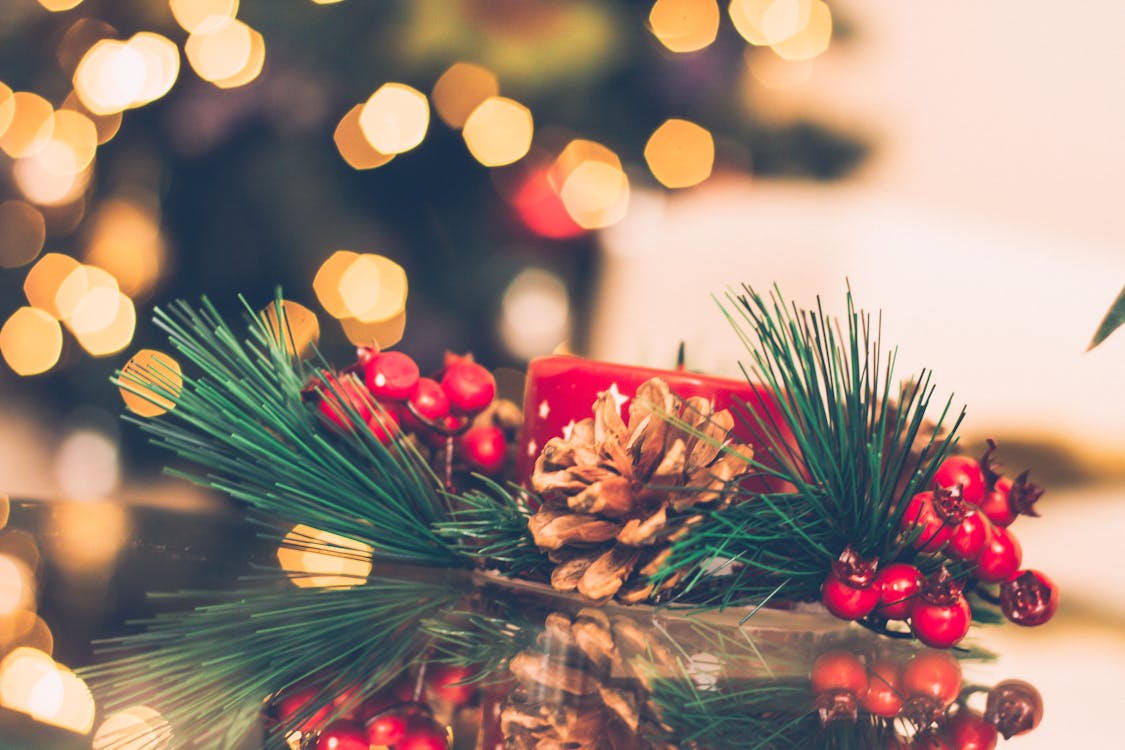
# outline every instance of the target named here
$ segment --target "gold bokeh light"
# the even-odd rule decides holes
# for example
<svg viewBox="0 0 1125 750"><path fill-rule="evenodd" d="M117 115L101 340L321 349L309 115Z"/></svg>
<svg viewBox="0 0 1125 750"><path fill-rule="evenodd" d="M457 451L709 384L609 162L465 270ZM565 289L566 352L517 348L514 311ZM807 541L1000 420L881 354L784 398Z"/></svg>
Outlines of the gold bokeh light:
<svg viewBox="0 0 1125 750"><path fill-rule="evenodd" d="M47 313L37 308L26 306L16 309L0 329L0 354L14 372L23 376L35 375L48 371L57 363L62 351L62 332L59 323Z"/></svg>
<svg viewBox="0 0 1125 750"><path fill-rule="evenodd" d="M80 303L94 290L101 288L116 292L118 287L115 277L104 270L92 265L80 264L65 277L59 286L54 299L55 309L59 312L59 317L73 329L74 325L71 319ZM80 329L89 330L93 328L79 324Z"/></svg>
<svg viewBox="0 0 1125 750"><path fill-rule="evenodd" d="M31 156L17 160L13 166L12 174L16 185L28 201L43 206L65 206L81 199L93 176L93 163L76 173L64 174L53 173L43 159L46 153L42 151Z"/></svg>
<svg viewBox="0 0 1125 750"><path fill-rule="evenodd" d="M92 729L95 711L94 700L85 682L69 669L57 663L46 653L27 647L19 647L8 653L0 664L0 706L26 714L35 720L79 734L86 734Z"/></svg>
<svg viewBox="0 0 1125 750"><path fill-rule="evenodd" d="M252 29L238 19L228 18L215 25L209 24L202 30L192 32L185 43L184 51L189 63L199 77L212 83L230 79L240 74L250 61L253 46Z"/></svg>
<svg viewBox="0 0 1125 750"><path fill-rule="evenodd" d="M103 288L90 292L77 307L71 321L74 334L79 343L92 357L103 357L122 351L131 343L136 327L136 316L135 305L129 296L117 290L111 292Z"/></svg>
<svg viewBox="0 0 1125 750"><path fill-rule="evenodd" d="M147 75L145 59L139 51L126 42L112 39L102 39L97 42L84 54L75 71L73 78L74 89L84 105L97 115L108 115L120 112L134 105L145 88Z"/></svg>
<svg viewBox="0 0 1125 750"><path fill-rule="evenodd" d="M83 104L81 99L76 92L72 91L64 100L60 108L78 112L86 116L94 123L97 134L97 145L103 145L112 139L120 129L123 117L122 112L117 112L105 115L99 115L93 112Z"/></svg>
<svg viewBox="0 0 1125 750"><path fill-rule="evenodd" d="M46 551L56 565L68 575L73 576L107 575L130 530L129 517L124 507L116 503L100 501L84 501L80 502L65 502L54 504L51 515L52 534L47 540Z"/></svg>
<svg viewBox="0 0 1125 750"><path fill-rule="evenodd" d="M347 312L346 317L351 317L365 323L383 322L392 318L404 309L408 292L408 284L405 270L398 264L383 256L372 254L359 254L348 266L340 278L338 287L341 299Z"/></svg>
<svg viewBox="0 0 1125 750"><path fill-rule="evenodd" d="M693 52L706 48L716 39L720 23L720 12L717 0L656 0L648 18L650 30L663 45L672 52L681 53Z"/></svg>
<svg viewBox="0 0 1125 750"><path fill-rule="evenodd" d="M19 201L6 201L0 204L0 268L16 268L32 262L42 251L46 236L46 223L41 212L29 204Z"/></svg>
<svg viewBox="0 0 1125 750"><path fill-rule="evenodd" d="M60 176L73 176L86 169L93 161L98 142L97 127L88 117L74 110L60 109L52 114L53 121L52 133L45 146L35 157L45 171L53 175Z"/></svg>
<svg viewBox="0 0 1125 750"><path fill-rule="evenodd" d="M14 160L34 155L45 148L50 138L53 125L53 108L47 100L36 94L24 91L16 91L7 101L11 101L12 113L10 122L0 137L0 148Z"/></svg>
<svg viewBox="0 0 1125 750"><path fill-rule="evenodd" d="M333 139L338 151L343 159L354 169L363 170L379 167L391 161L395 155L381 153L370 145L360 126L359 118L364 105L357 104L345 114L339 123L334 133Z"/></svg>
<svg viewBox="0 0 1125 750"><path fill-rule="evenodd" d="M67 279L81 264L73 257L57 253L47 253L42 256L30 270L25 278L23 289L26 297L32 306L36 307L59 319L63 317L57 306L56 301L60 288Z"/></svg>
<svg viewBox="0 0 1125 750"><path fill-rule="evenodd" d="M178 398L184 386L181 367L177 360L165 353L151 349L143 349L136 352L121 369L119 392L127 408L133 413L149 418L161 415L174 408L173 398Z"/></svg>
<svg viewBox="0 0 1125 750"><path fill-rule="evenodd" d="M813 0L732 0L729 11L734 27L744 39L754 45L763 46L776 44L797 34L809 24Z"/></svg>
<svg viewBox="0 0 1125 750"><path fill-rule="evenodd" d="M259 313L267 326L274 340L282 344L289 355L304 358L312 353L320 338L320 325L315 313L299 303L289 300L281 300L281 318L280 322L276 302L271 302Z"/></svg>
<svg viewBox="0 0 1125 750"><path fill-rule="evenodd" d="M277 552L278 563L297 587L330 588L346 588L363 584L372 570L373 549L370 545L335 534L304 525L297 525L287 534Z"/></svg>
<svg viewBox="0 0 1125 750"><path fill-rule="evenodd" d="M21 610L33 609L35 598L35 582L33 574L23 561L8 555L0 554L0 617L8 617Z"/></svg>
<svg viewBox="0 0 1125 750"><path fill-rule="evenodd" d="M57 672L56 664L48 654L33 648L19 647L8 653L0 663L0 705L6 708L24 713L30 714L33 700L32 695L37 685Z"/></svg>
<svg viewBox="0 0 1125 750"><path fill-rule="evenodd" d="M179 48L169 39L153 32L138 32L127 42L128 46L138 54L142 60L144 73L141 86L136 96L129 106L138 107L163 97L173 86L178 76L180 68Z"/></svg>
<svg viewBox="0 0 1125 750"><path fill-rule="evenodd" d="M102 202L90 220L89 237L83 256L86 262L103 268L116 278L121 291L135 298L148 294L162 276L167 259L168 250L155 210L142 201L126 198L111 198Z"/></svg>
<svg viewBox="0 0 1125 750"><path fill-rule="evenodd" d="M222 25L226 21L234 18L239 8L239 0L169 0L170 10L177 23L188 33L204 32Z"/></svg>
<svg viewBox="0 0 1125 750"><path fill-rule="evenodd" d="M238 72L226 78L211 81L217 88L228 89L235 88L246 85L256 79L260 74L264 66L266 55L266 47L263 35L255 29L248 27L250 42L250 51L243 65Z"/></svg>
<svg viewBox="0 0 1125 750"><path fill-rule="evenodd" d="M2 139L13 119L15 112L15 102L11 88L2 82L0 82L0 139Z"/></svg>
<svg viewBox="0 0 1125 750"><path fill-rule="evenodd" d="M653 175L660 183L669 188L685 188L701 183L709 177L712 172L715 154L714 140L710 132L697 124L681 119L669 119L656 130L649 139L644 150L644 157Z"/></svg>
<svg viewBox="0 0 1125 750"><path fill-rule="evenodd" d="M605 146L592 141L577 139L570 142L556 160L549 177L552 186L558 194L568 214L576 224L586 229L596 229L612 225L624 217L627 210L630 191L628 178L617 155Z"/></svg>
<svg viewBox="0 0 1125 750"><path fill-rule="evenodd" d="M60 12L70 10L81 4L84 0L38 0L39 4L48 11L55 12Z"/></svg>
<svg viewBox="0 0 1125 750"><path fill-rule="evenodd" d="M97 729L92 740L92 750L163 750L170 747L173 736L171 727L167 720L156 710L144 705L137 705L109 715Z"/></svg>
<svg viewBox="0 0 1125 750"><path fill-rule="evenodd" d="M349 342L356 346L370 346L374 344L380 349L384 349L392 347L401 341L405 333L406 321L406 313L404 309L391 319L382 322L368 323L362 322L354 318L341 318L339 322Z"/></svg>
<svg viewBox="0 0 1125 750"><path fill-rule="evenodd" d="M437 80L432 91L435 110L441 119L451 128L458 129L464 126L470 114L484 101L499 94L499 84L497 76L486 68L478 64L466 62L457 62L448 68Z"/></svg>
<svg viewBox="0 0 1125 750"><path fill-rule="evenodd" d="M350 313L340 294L340 280L347 269L359 254L355 252L346 250L338 250L322 263L313 279L313 288L319 302L332 317L337 318L348 317Z"/></svg>
<svg viewBox="0 0 1125 750"><path fill-rule="evenodd" d="M830 45L833 29L833 22L830 7L821 0L813 0L807 23L794 34L778 42L773 43L771 47L777 55L788 61L800 61L811 60L826 51Z"/></svg>
<svg viewBox="0 0 1125 750"><path fill-rule="evenodd" d="M524 157L530 149L534 130L532 114L528 108L516 101L496 96L485 100L472 112L465 123L463 137L470 152L481 164L491 167L501 166L513 163Z"/></svg>
<svg viewBox="0 0 1125 750"><path fill-rule="evenodd" d="M428 129L429 119L429 105L425 95L413 87L400 83L387 83L378 88L363 105L359 119L361 129L371 146L378 151L387 154L399 154L417 147L423 140Z"/></svg>

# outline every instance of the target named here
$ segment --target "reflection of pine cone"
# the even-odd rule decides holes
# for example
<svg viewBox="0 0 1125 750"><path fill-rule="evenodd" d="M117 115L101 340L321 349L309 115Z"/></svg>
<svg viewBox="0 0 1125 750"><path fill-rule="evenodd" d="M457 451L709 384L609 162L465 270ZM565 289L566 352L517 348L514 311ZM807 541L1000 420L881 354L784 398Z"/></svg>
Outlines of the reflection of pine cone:
<svg viewBox="0 0 1125 750"><path fill-rule="evenodd" d="M630 405L628 426L623 422L611 393L603 392L594 404L594 416L577 423L568 435L548 441L536 461L531 486L546 499L528 524L536 543L557 564L550 583L559 591L576 590L593 600L614 596L626 603L642 601L655 593L645 579L660 569L677 534L701 518L697 509L718 507L731 501L731 485L750 470L751 447L737 444L726 445L735 420L727 410L712 414L712 403L699 396L680 403L663 380L654 378L640 385ZM670 577L661 584L664 590L676 584L680 577ZM678 416L683 428L673 421Z"/></svg>
<svg viewBox="0 0 1125 750"><path fill-rule="evenodd" d="M601 609L583 609L573 619L557 611L547 616L544 632L539 634L537 647L520 652L510 660L509 667L519 684L507 697L501 710L501 731L510 750L653 750L654 720L647 706L643 683L637 679L636 658L650 646L647 640L631 636L637 628L626 618L615 618L613 624Z"/></svg>

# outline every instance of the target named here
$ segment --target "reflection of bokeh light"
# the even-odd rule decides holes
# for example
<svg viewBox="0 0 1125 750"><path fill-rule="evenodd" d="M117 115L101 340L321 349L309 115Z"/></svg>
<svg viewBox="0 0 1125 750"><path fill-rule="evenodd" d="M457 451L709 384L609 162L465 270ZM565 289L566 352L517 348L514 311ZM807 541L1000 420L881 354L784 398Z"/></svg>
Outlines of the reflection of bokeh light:
<svg viewBox="0 0 1125 750"><path fill-rule="evenodd" d="M39 4L48 11L59 12L69 10L74 8L81 4L84 0L38 0Z"/></svg>
<svg viewBox="0 0 1125 750"><path fill-rule="evenodd" d="M738 32L749 42L756 45L770 45L775 44L795 35L808 25L811 12L812 0L732 0L729 10L733 24Z"/></svg>
<svg viewBox="0 0 1125 750"><path fill-rule="evenodd" d="M43 679L57 672L56 664L50 656L41 651L26 647L19 647L8 653L0 663L0 705L10 709L31 714L32 693Z"/></svg>
<svg viewBox="0 0 1125 750"><path fill-rule="evenodd" d="M121 111L105 115L98 115L85 106L76 92L71 92L63 102L60 108L77 111L89 118L94 123L97 134L97 143L101 145L106 143L114 137L120 128L123 117Z"/></svg>
<svg viewBox="0 0 1125 750"><path fill-rule="evenodd" d="M236 15L239 5L238 0L169 0L170 9L177 23L186 31L190 32L205 31L219 26Z"/></svg>
<svg viewBox="0 0 1125 750"><path fill-rule="evenodd" d="M369 346L374 343L380 348L390 348L402 340L405 331L406 315L405 310L387 321L368 323L362 322L354 318L341 318L340 322L346 336L353 345L360 346Z"/></svg>
<svg viewBox="0 0 1125 750"><path fill-rule="evenodd" d="M174 408L174 402L168 397L178 397L182 390L183 382L181 367L175 359L159 350L143 349L134 354L122 368L119 389L122 399L129 410L141 416L148 417L158 416Z"/></svg>
<svg viewBox="0 0 1125 750"><path fill-rule="evenodd" d="M821 0L813 0L807 24L793 35L771 45L774 52L784 59L792 61L810 60L824 52L830 44L833 26L832 16L829 6Z"/></svg>
<svg viewBox="0 0 1125 750"><path fill-rule="evenodd" d="M361 322L370 323L389 320L404 309L408 292L408 285L405 271L400 265L385 257L373 254L360 254L348 265L340 279L338 286L341 299L349 317L355 318Z"/></svg>
<svg viewBox="0 0 1125 750"><path fill-rule="evenodd" d="M362 107L359 120L361 129L371 146L380 152L388 154L396 154L411 150L421 143L427 131L429 122L429 106L425 95L412 87L399 83L387 83L375 91Z"/></svg>
<svg viewBox="0 0 1125 750"><path fill-rule="evenodd" d="M342 536L303 525L297 525L288 533L278 550L277 556L281 568L288 573L291 581L299 587L335 588L361 585L371 572L373 548L366 544ZM334 548L325 551L324 546Z"/></svg>
<svg viewBox="0 0 1125 750"><path fill-rule="evenodd" d="M445 71L436 82L432 92L434 106L440 118L449 126L456 129L463 127L470 114L485 100L499 94L499 84L496 75L484 67L473 63L457 62Z"/></svg>
<svg viewBox="0 0 1125 750"><path fill-rule="evenodd" d="M551 352L559 343L568 338L570 318L567 290L558 276L545 270L532 268L520 272L512 281L503 294L499 332L501 339L510 352L518 357L526 359Z"/></svg>
<svg viewBox="0 0 1125 750"><path fill-rule="evenodd" d="M551 174L551 180L571 218L580 226L589 230L609 226L623 218L627 209L629 196L629 184L618 157L609 149L592 141L574 140L561 153Z"/></svg>
<svg viewBox="0 0 1125 750"><path fill-rule="evenodd" d="M97 131L93 122L82 114L72 110L60 110L52 114L53 120L52 135L36 157L45 170L54 175L71 176L85 169L93 160L97 145Z"/></svg>
<svg viewBox="0 0 1125 750"><path fill-rule="evenodd" d="M112 295L104 290L92 290L80 303L69 322L77 340L90 355L97 357L107 356L123 350L132 340L136 326L136 311L132 300L128 295L116 290ZM113 314L106 323L107 312ZM88 312L89 322L85 319Z"/></svg>
<svg viewBox="0 0 1125 750"><path fill-rule="evenodd" d="M86 576L108 573L129 532L129 522L127 513L121 505L109 502L73 502L55 504L52 509L51 519L53 535L48 540L48 552L56 565L71 576Z"/></svg>
<svg viewBox="0 0 1125 750"><path fill-rule="evenodd" d="M60 317L73 329L75 325L71 319L79 305L95 290L102 289L117 291L118 287L115 277L104 270L92 265L77 265L60 283L54 296L54 305ZM79 323L78 329L84 331L87 327ZM97 308L91 308L90 312L97 312Z"/></svg>
<svg viewBox="0 0 1125 750"><path fill-rule="evenodd" d="M538 167L528 172L520 184L513 199L513 203L521 220L527 227L540 236L555 239L567 239L583 234L586 230L574 222L553 186L549 177L551 169Z"/></svg>
<svg viewBox="0 0 1125 750"><path fill-rule="evenodd" d="M0 267L13 268L25 265L35 259L42 250L46 235L46 224L42 213L34 207L21 201L6 201L0 204Z"/></svg>
<svg viewBox="0 0 1125 750"><path fill-rule="evenodd" d="M90 500L104 497L113 491L119 483L119 463L117 446L111 438L98 431L86 429L72 431L63 441L55 459L54 470L56 479L62 492L68 500Z"/></svg>
<svg viewBox="0 0 1125 750"><path fill-rule="evenodd" d="M0 617L10 616L17 611L33 607L34 597L34 579L31 572L23 561L0 553Z"/></svg>
<svg viewBox="0 0 1125 750"><path fill-rule="evenodd" d="M319 342L320 330L319 322L315 314L305 306L290 300L281 300L282 313L280 323L276 303L271 302L260 313L274 340L281 343L290 356L295 355L302 358L310 354L314 346Z"/></svg>
<svg viewBox="0 0 1125 750"><path fill-rule="evenodd" d="M204 30L192 32L186 41L184 49L186 57L194 70L204 80L215 82L231 78L241 73L251 59L252 45L251 29L244 23L236 19L228 18L215 25L208 24Z"/></svg>
<svg viewBox="0 0 1125 750"><path fill-rule="evenodd" d="M12 158L17 159L33 155L45 147L51 135L53 108L47 100L31 92L19 91L12 94L7 101L11 103L12 116L8 126L0 137L0 148Z"/></svg>
<svg viewBox="0 0 1125 750"><path fill-rule="evenodd" d="M28 272L23 287L25 295L32 306L42 309L56 318L63 318L56 304L56 298L62 284L80 265L78 261L69 256L56 253L47 253L42 256Z"/></svg>
<svg viewBox="0 0 1125 750"><path fill-rule="evenodd" d="M137 49L122 41L111 39L102 39L93 45L81 59L74 74L73 85L83 104L96 114L105 115L123 111L133 105L139 98L146 84L146 72L145 59Z"/></svg>
<svg viewBox="0 0 1125 750"><path fill-rule="evenodd" d="M313 285L314 291L320 303L330 315L336 318L349 317L349 312L340 294L340 280L358 254L352 251L338 250L331 255L319 268L314 278Z"/></svg>
<svg viewBox="0 0 1125 750"><path fill-rule="evenodd" d="M480 104L470 115L465 123L463 137L470 152L483 165L493 167L510 164L524 157L529 151L533 136L533 119L529 109L516 101L501 97L491 97Z"/></svg>
<svg viewBox="0 0 1125 750"><path fill-rule="evenodd" d="M34 307L21 307L12 314L0 329L0 353L11 369L19 375L33 375L45 372L57 364L62 348L62 331L57 321L44 311Z"/></svg>
<svg viewBox="0 0 1125 750"><path fill-rule="evenodd" d="M357 104L342 118L334 133L334 142L342 158L354 169L363 170L378 167L391 161L394 157L390 154L384 154L373 148L360 128L359 119L364 104Z"/></svg>
<svg viewBox="0 0 1125 750"><path fill-rule="evenodd" d="M709 131L694 123L679 119L669 119L656 130L647 142L644 152L645 159L651 171L658 181L670 188L683 188L698 184L708 178L712 171L715 153L714 141Z"/></svg>
<svg viewBox="0 0 1125 750"><path fill-rule="evenodd" d="M107 717L94 734L92 742L92 750L162 750L170 746L173 734L169 723L159 712L147 706L139 705L114 713Z"/></svg>
<svg viewBox="0 0 1125 750"><path fill-rule="evenodd" d="M719 29L720 15L717 0L657 0L654 4L649 16L649 25L652 32L662 44L672 52L682 53L695 51L705 48L715 40Z"/></svg>
<svg viewBox="0 0 1125 750"><path fill-rule="evenodd" d="M13 174L17 186L28 200L39 205L54 206L70 203L80 198L89 183L93 173L92 165L77 173L65 174L53 174L44 163L41 152L29 157L17 160L13 167Z"/></svg>
<svg viewBox="0 0 1125 750"><path fill-rule="evenodd" d="M91 692L85 682L72 671L57 664L55 672L57 679L49 677L42 678L32 691L30 702L32 718L40 722L54 726L79 734L88 734L93 726L96 708Z"/></svg>
<svg viewBox="0 0 1125 750"><path fill-rule="evenodd" d="M226 78L211 81L215 86L225 89L236 88L250 83L259 76L264 66L266 54L265 38L257 30L250 28L249 32L250 38L250 51L243 66L234 74Z"/></svg>
<svg viewBox="0 0 1125 750"><path fill-rule="evenodd" d="M138 53L143 62L144 77L140 89L130 106L137 107L156 100L163 96L170 90L179 74L180 62L178 46L166 37L150 32L141 32L134 35L127 43L131 49Z"/></svg>
<svg viewBox="0 0 1125 750"><path fill-rule="evenodd" d="M141 296L150 292L162 274L167 255L167 247L159 225L159 220L152 209L140 202L121 198L113 198L102 202L91 220L89 239L84 255L85 261L106 270L116 278L121 291L133 297Z"/></svg>

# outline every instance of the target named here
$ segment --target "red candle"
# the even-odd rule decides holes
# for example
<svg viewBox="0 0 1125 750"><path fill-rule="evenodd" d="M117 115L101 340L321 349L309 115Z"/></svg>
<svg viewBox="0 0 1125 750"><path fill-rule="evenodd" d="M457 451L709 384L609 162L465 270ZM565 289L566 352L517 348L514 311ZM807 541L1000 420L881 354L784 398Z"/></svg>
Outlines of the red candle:
<svg viewBox="0 0 1125 750"><path fill-rule="evenodd" d="M684 370L663 370L588 360L571 356L551 356L532 360L529 364L524 395L524 423L520 438L516 480L524 483L532 472L537 456L549 439L563 435L569 426L593 415L593 406L599 394L608 390L618 402L622 417L627 420L629 404L639 386L655 376L664 379L674 394L684 399L697 396L713 399L715 411L730 409L735 419L734 438L755 448L757 460L765 461L768 444L764 439L753 412L761 412L766 425L782 424L774 397L767 387L739 380L704 375Z"/></svg>

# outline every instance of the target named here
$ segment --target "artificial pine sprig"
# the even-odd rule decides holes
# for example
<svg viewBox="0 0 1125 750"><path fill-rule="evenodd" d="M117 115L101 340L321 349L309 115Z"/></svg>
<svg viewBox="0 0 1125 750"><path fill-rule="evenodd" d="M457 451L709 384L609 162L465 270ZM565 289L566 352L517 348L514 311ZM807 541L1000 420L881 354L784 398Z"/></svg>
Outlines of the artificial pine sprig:
<svg viewBox="0 0 1125 750"><path fill-rule="evenodd" d="M760 394L745 410L755 422L747 425L763 436L765 457L755 457L755 467L774 481L790 485L786 491L750 494L730 508L715 512L676 543L661 578L683 568L695 571L685 593L686 598L720 606L763 602L775 596L783 600L815 600L828 566L849 546L864 558L914 559L911 536L899 532L905 501L930 484L935 470L954 444L963 409L942 436L951 414L952 399L948 399L931 425L927 416L935 390L928 370L896 388L894 373L896 350L882 355L878 324L873 329L871 315L857 311L848 292L845 327L818 307L803 311L787 304L776 289L768 299L748 286L741 295L729 294L723 311L748 351L749 361L743 365L745 376L767 385L776 403L768 405ZM733 576L707 576L706 565L733 560Z"/></svg>

